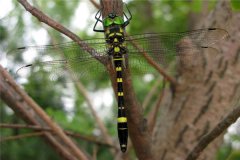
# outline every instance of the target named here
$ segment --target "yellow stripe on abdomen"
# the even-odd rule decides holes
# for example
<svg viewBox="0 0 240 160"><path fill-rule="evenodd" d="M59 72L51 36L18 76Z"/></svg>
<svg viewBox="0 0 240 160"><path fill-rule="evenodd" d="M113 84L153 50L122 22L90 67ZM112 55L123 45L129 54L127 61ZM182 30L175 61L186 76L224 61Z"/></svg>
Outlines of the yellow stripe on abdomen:
<svg viewBox="0 0 240 160"><path fill-rule="evenodd" d="M125 117L118 117L117 121L120 123L126 123L127 122L127 118Z"/></svg>
<svg viewBox="0 0 240 160"><path fill-rule="evenodd" d="M123 60L123 58L113 58L114 62L115 61Z"/></svg>
<svg viewBox="0 0 240 160"><path fill-rule="evenodd" d="M122 67L116 67L116 71L122 71Z"/></svg>
<svg viewBox="0 0 240 160"><path fill-rule="evenodd" d="M123 92L118 92L118 96L123 96Z"/></svg>
<svg viewBox="0 0 240 160"><path fill-rule="evenodd" d="M122 78L117 78L117 82L123 82Z"/></svg>

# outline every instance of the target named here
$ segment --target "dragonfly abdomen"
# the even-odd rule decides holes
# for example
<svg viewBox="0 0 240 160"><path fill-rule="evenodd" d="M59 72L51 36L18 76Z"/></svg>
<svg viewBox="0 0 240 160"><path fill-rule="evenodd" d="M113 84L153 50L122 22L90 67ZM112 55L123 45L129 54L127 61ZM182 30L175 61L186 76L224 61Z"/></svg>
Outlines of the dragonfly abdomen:
<svg viewBox="0 0 240 160"><path fill-rule="evenodd" d="M128 130L127 124L126 109L124 105L124 96L123 85L122 70L123 58L113 58L116 71L117 90L118 104L118 116L117 120L118 124L118 134L120 145L120 149L121 147L122 152L125 152L127 148Z"/></svg>

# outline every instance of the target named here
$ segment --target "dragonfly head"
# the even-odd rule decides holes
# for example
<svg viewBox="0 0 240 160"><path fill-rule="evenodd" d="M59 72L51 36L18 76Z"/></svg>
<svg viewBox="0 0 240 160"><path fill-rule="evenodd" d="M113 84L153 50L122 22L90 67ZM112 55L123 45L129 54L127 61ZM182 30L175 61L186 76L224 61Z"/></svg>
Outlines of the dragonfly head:
<svg viewBox="0 0 240 160"><path fill-rule="evenodd" d="M104 27L109 27L113 25L123 25L124 24L124 20L123 17L119 16L114 13L110 13L107 17L103 19L103 23Z"/></svg>

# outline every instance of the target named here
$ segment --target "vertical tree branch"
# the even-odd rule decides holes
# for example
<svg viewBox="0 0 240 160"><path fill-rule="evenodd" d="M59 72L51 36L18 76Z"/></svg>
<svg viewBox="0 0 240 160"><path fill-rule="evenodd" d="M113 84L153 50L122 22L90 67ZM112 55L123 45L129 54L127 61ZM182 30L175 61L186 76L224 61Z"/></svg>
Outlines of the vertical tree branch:
<svg viewBox="0 0 240 160"><path fill-rule="evenodd" d="M154 160L154 158L152 154L151 143L151 137L148 131L147 125L146 121L143 116L143 111L137 100L133 89L132 82L129 69L128 68L124 70L123 77L124 79L123 84L123 88L126 93L124 94L125 96L125 106L127 110L128 126L129 130L129 134L137 156L139 159L150 160ZM101 0L101 4L103 7L103 15L102 13L103 18L113 11L117 14L120 15L123 13L122 0ZM111 66L112 65L108 65L107 67L111 76L111 81L116 95L116 87L115 72Z"/></svg>

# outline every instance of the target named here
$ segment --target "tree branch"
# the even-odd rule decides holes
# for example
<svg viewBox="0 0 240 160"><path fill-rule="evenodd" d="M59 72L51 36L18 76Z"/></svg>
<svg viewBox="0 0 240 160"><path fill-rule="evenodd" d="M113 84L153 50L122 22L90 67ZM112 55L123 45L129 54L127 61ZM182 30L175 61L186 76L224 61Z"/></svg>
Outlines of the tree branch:
<svg viewBox="0 0 240 160"><path fill-rule="evenodd" d="M162 80L159 78L158 78L151 89L148 93L144 99L142 106L144 110L146 109L149 103L154 95L157 91L159 85L161 84Z"/></svg>
<svg viewBox="0 0 240 160"><path fill-rule="evenodd" d="M0 124L0 128L10 128L27 129L31 129L39 131L43 131L52 132L50 133L55 134L53 130L49 128L39 126L35 125L31 125L17 124ZM72 137L79 138L86 141L97 144L98 145L103 145L108 147L117 148L111 144L107 143L106 143L102 141L96 140L98 139L92 136L88 136L82 135L81 134L68 131L64 131L65 133L66 134ZM4 139L0 140L3 141L3 140ZM5 138L4 140L6 140Z"/></svg>
<svg viewBox="0 0 240 160"><path fill-rule="evenodd" d="M62 130L57 124L53 122L49 116L43 111L41 107L36 104L22 89L18 86L7 72L3 69L1 65L0 66L0 95L3 100L23 119L30 124L39 125L45 125L50 127L56 134L60 139L62 141L60 144L64 143L65 144L67 148L64 148L55 142L56 140L53 141L53 137L50 135L46 135L46 138L50 140L55 147L58 147L58 150L61 150L61 153L67 158L65 159L69 159L69 152L68 154L65 150L71 151L71 156L75 155L75 158L74 157L70 158L70 159L88 159L86 155L81 151L78 148L71 140L70 138L66 136Z"/></svg>
<svg viewBox="0 0 240 160"><path fill-rule="evenodd" d="M172 77L162 68L148 55L146 51L144 51L144 49L140 47L141 46L132 40L131 41L132 45L139 50L139 53L141 53L149 64L157 70L164 78L175 86L178 84L175 78Z"/></svg>
<svg viewBox="0 0 240 160"><path fill-rule="evenodd" d="M104 64L105 63L103 59L102 60L99 56L95 56L97 55L97 51L93 48L91 47L87 44L75 34L63 26L59 23L55 21L36 8L31 5L25 0L18 0L19 3L23 5L25 9L38 19L39 21L44 23L60 32L61 33L65 35L71 39L78 44L81 48L89 53L98 60L102 63Z"/></svg>
<svg viewBox="0 0 240 160"><path fill-rule="evenodd" d="M95 0L90 0L91 3L98 9L102 8L101 7Z"/></svg>
<svg viewBox="0 0 240 160"><path fill-rule="evenodd" d="M99 117L94 109L93 105L90 99L88 94L87 93L87 92L84 87L80 81L79 80L76 84L76 85L78 89L82 94L86 101L89 107L94 118L100 129L103 136L104 140L106 140L107 143L113 145L113 142L107 131L107 129L102 121Z"/></svg>
<svg viewBox="0 0 240 160"><path fill-rule="evenodd" d="M186 159L187 160L193 160L197 159L200 154L208 145L209 144L221 134L233 123L240 117L240 106L238 106L231 112L221 121L207 134L201 138L199 142L188 155Z"/></svg>
<svg viewBox="0 0 240 160"><path fill-rule="evenodd" d="M38 136L37 137L45 135L44 134L44 132L42 131L38 132L28 133L18 135L5 137L1 137L0 142L2 142L12 140L16 140L24 138L34 137Z"/></svg>
<svg viewBox="0 0 240 160"><path fill-rule="evenodd" d="M143 115L143 111L137 100L133 89L132 82L129 69L125 68L123 74L123 89L128 92L125 95L125 107L127 110L127 114L129 133L132 143L136 152L136 154L139 159L150 160L154 160L154 158L152 154L151 143L151 137L148 130L146 122ZM116 14L121 15L122 11L123 11L122 4L122 0L101 0L101 5L104 6L103 11L102 18L103 18L113 11L113 8L117 10L114 10ZM114 76L110 76L113 88L114 88L115 93L116 95L116 80ZM110 75L116 75L115 71L111 65L108 65L107 68L109 72Z"/></svg>
<svg viewBox="0 0 240 160"><path fill-rule="evenodd" d="M149 111L148 118L148 123L149 131L152 133L153 130L157 120L157 117L160 106L161 103L164 95L165 85L166 81L164 79L163 83L162 92L160 94L156 104L152 109L150 113Z"/></svg>

